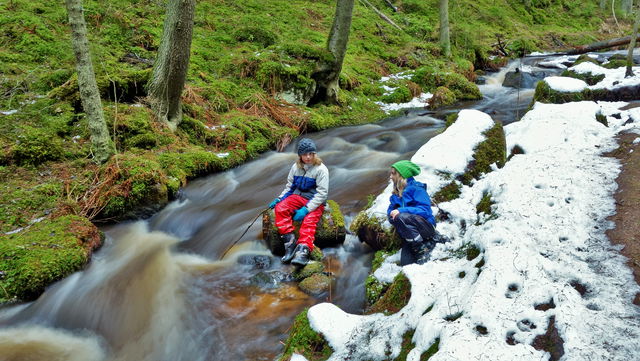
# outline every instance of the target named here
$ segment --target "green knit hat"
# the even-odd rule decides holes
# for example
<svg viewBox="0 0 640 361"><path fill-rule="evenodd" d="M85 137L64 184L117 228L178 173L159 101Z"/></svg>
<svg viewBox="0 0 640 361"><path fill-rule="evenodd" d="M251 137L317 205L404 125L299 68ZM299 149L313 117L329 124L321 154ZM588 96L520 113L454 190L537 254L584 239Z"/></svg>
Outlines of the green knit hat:
<svg viewBox="0 0 640 361"><path fill-rule="evenodd" d="M415 176L419 174L421 170L419 166L412 162L407 160L402 160L395 163L390 167L394 168L404 179Z"/></svg>

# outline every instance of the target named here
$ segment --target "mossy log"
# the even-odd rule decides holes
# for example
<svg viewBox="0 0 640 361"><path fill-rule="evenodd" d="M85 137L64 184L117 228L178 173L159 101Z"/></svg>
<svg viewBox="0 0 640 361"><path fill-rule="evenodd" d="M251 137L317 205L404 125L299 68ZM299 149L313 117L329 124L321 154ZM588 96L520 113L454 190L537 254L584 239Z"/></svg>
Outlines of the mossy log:
<svg viewBox="0 0 640 361"><path fill-rule="evenodd" d="M343 243L346 237L346 230L343 216L337 203L332 200L328 200L325 209L316 229L314 245L320 248L335 247ZM275 225L275 216L273 210L268 211L263 214L263 239L273 254L280 255L284 255L284 247L282 241ZM300 222L294 222L296 238L298 235Z"/></svg>

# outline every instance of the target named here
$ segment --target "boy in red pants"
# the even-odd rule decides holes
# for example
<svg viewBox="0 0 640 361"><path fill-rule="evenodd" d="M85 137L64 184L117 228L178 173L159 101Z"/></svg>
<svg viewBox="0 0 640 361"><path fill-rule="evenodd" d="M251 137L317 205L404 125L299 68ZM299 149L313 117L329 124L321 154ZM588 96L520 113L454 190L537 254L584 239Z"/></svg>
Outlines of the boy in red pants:
<svg viewBox="0 0 640 361"><path fill-rule="evenodd" d="M269 208L275 208L275 224L284 241L285 249L285 254L282 258L283 263L290 262L295 265L302 266L308 264L310 252L313 251L316 226L324 210L324 205L327 199L329 183L329 173L327 168L316 154L316 144L310 139L304 138L299 141L297 152L300 157L292 166L288 175L287 183L282 193L269 204ZM293 233L293 221L302 221L298 241Z"/></svg>

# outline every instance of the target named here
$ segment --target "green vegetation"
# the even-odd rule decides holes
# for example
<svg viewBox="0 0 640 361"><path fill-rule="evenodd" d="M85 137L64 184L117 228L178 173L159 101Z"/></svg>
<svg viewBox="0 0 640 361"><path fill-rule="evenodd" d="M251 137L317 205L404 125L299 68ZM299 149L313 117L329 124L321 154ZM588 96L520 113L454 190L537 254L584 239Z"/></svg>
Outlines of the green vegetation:
<svg viewBox="0 0 640 361"><path fill-rule="evenodd" d="M407 277L403 273L399 273L382 297L369 308L366 313L370 314L382 312L386 315L395 314L405 306L406 306L411 296L411 284Z"/></svg>
<svg viewBox="0 0 640 361"><path fill-rule="evenodd" d="M482 133L486 138L483 142L479 143L474 150L473 159L466 169L464 174L459 177L461 182L467 185L474 179L479 179L481 175L491 172L491 164L496 164L499 168L503 167L506 161L506 141L503 128L501 123L496 122L493 127Z"/></svg>
<svg viewBox="0 0 640 361"><path fill-rule="evenodd" d="M380 298L387 290L390 284L383 283L377 280L378 279L372 275L382 264L385 258L392 254L391 252L383 251L377 251L374 256L372 263L371 269L369 274L365 281L365 295L367 306L371 306L380 299Z"/></svg>
<svg viewBox="0 0 640 361"><path fill-rule="evenodd" d="M102 241L100 231L85 218L76 216L64 216L56 218L53 222L39 222L19 232L6 236L0 236L0 303L18 299L23 300L32 300L41 294L46 286L65 277L70 274L83 268L93 250L99 247Z"/></svg>
<svg viewBox="0 0 640 361"><path fill-rule="evenodd" d="M453 57L443 60L437 42L437 2L398 0L399 12L390 14L382 0L371 1L404 29L400 31L380 19L371 9L357 2L351 35L340 81L340 106L305 107L304 103L314 89L312 74L317 62L331 57L324 49L334 13L334 2L293 0L201 1L197 3L190 65L183 100L184 121L174 134L154 121L145 99L147 82L160 41L165 8L158 3L117 0L107 2L83 1L96 77L108 126L117 148L117 156L101 167L92 163L87 122L80 103L66 11L63 4L13 0L0 6L0 109L8 115L0 115L0 200L0 231L11 231L44 216L43 225L67 213L91 220L116 220L138 216L162 206L190 179L236 166L263 152L277 148L303 132L377 121L386 116L374 101L404 101L422 91L443 93L441 105L481 96L473 81L479 68L494 68L507 59L492 59L496 38L506 39L512 56L535 49L549 49L557 41L576 46L596 39L604 17L595 5L576 0L533 2L532 6L502 0L465 0L450 8ZM395 92L385 95L378 83L381 76L407 71L412 80L397 81ZM621 19L623 26L628 27L628 19Z"/></svg>
<svg viewBox="0 0 640 361"><path fill-rule="evenodd" d="M308 309L304 309L295 319L288 337L285 344L283 355L278 359L281 361L289 360L294 351L304 356L311 361L319 361L328 359L332 352L332 350L323 336L312 329L307 316Z"/></svg>

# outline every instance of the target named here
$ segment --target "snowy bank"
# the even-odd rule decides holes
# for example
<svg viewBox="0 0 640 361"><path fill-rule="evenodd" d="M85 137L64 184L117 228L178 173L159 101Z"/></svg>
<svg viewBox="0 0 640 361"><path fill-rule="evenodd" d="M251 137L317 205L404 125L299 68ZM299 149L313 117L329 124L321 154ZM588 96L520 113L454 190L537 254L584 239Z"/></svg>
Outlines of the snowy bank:
<svg viewBox="0 0 640 361"><path fill-rule="evenodd" d="M438 229L454 238L453 242L437 245L432 260L424 265L384 268L394 273L401 269L411 282L411 297L407 305L396 314L350 315L327 303L316 305L308 311L310 326L325 337L334 351L329 360L359 359L384 360L395 357L400 353L403 334L415 330L412 340L414 345L406 360L418 360L421 354L437 341L439 350L430 360L547 360L551 356L539 347L541 335L556 332L560 339L559 349L564 360L638 360L640 347L640 310L631 303L639 289L616 246L612 246L604 234L612 225L605 219L615 211L613 196L619 165L615 159L604 157L603 153L616 148L614 137L623 130L639 130L638 121L630 122L630 111L619 110L627 103L578 102L559 105L538 104L519 121L505 127L508 148L519 145L525 153L516 155L501 168L462 188L460 198L439 205L452 215L450 222L438 224ZM443 159L454 154L442 148L457 148L460 157L468 156L468 146L475 141L462 130L436 147L437 136L412 157L423 169L424 179L431 189L438 186L439 179L432 178L433 170L446 165L456 172L456 159ZM494 219L484 219L477 215L475 206L484 194L492 194ZM456 251L468 243L480 249L480 255L472 260L456 256ZM374 207L386 210L387 189L377 199ZM485 121L481 119L467 130L474 135ZM595 119L598 113L607 116L608 128ZM384 274L385 281L393 274Z"/></svg>

